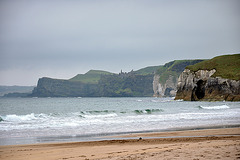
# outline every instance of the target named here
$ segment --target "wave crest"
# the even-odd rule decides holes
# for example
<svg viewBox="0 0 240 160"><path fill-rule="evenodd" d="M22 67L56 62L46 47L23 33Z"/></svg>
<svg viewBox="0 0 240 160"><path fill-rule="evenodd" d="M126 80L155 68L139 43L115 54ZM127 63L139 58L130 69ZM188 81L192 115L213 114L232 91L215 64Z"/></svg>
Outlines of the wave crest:
<svg viewBox="0 0 240 160"><path fill-rule="evenodd" d="M18 115L14 114L10 115L6 115L6 117L2 119L5 121L14 121L12 122L21 121L28 121L36 119L38 118L36 118L34 113L30 113L32 114L22 115Z"/></svg>
<svg viewBox="0 0 240 160"><path fill-rule="evenodd" d="M210 109L208 110L215 109L226 109L231 108L229 106L225 105L222 105L218 106L199 106L200 109Z"/></svg>
<svg viewBox="0 0 240 160"><path fill-rule="evenodd" d="M0 122L4 121L2 117L0 117Z"/></svg>
<svg viewBox="0 0 240 160"><path fill-rule="evenodd" d="M161 109L146 109L144 110L135 110L134 112L137 114L151 114L155 112L163 112L163 110Z"/></svg>

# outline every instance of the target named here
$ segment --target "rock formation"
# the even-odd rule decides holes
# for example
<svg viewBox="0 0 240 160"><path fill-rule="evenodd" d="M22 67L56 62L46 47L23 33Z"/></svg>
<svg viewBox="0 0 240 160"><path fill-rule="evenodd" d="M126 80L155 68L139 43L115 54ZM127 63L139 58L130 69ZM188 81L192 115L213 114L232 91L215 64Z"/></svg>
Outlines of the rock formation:
<svg viewBox="0 0 240 160"><path fill-rule="evenodd" d="M175 77L171 75L169 75L169 76L165 83L163 84L162 85L159 81L160 77L160 75L154 75L153 85L154 97L163 97L165 96L170 97L174 97L176 94L177 87L177 83L176 83L177 81Z"/></svg>
<svg viewBox="0 0 240 160"><path fill-rule="evenodd" d="M191 101L196 101L200 100L209 101L224 101L222 100L231 101L240 101L240 54L236 54L232 55L225 55L216 57L212 59L201 62L191 66L187 66L185 70L181 74L178 79L177 92L175 99L181 99Z"/></svg>
<svg viewBox="0 0 240 160"><path fill-rule="evenodd" d="M185 68L186 66L195 64L204 60L176 60L165 64L164 66L160 66L156 72L155 73L153 79L153 89L154 93L153 96L156 97L172 97L176 96L177 86L177 81L179 76Z"/></svg>
<svg viewBox="0 0 240 160"><path fill-rule="evenodd" d="M45 77L39 79L37 87L35 87L30 96L35 97L92 97L97 96L97 89L98 89L96 84L85 84L81 82L70 81L68 80L53 79Z"/></svg>
<svg viewBox="0 0 240 160"><path fill-rule="evenodd" d="M239 101L240 99L240 80L234 80L226 79L219 77L211 77L216 71L215 69L209 70L211 71L205 70L199 70L196 72L194 72L188 69L185 69L179 77L178 81L176 98L174 99L181 99L189 101L205 100L208 101L220 101L224 100L229 101Z"/></svg>
<svg viewBox="0 0 240 160"><path fill-rule="evenodd" d="M143 75L137 75L132 72L128 73L114 74L108 74L96 75L96 73L92 74L91 75L88 71L87 75L78 75L73 78L69 80L54 79L45 77L44 78L40 78L37 85L29 96L34 97L137 97L152 96L153 93L152 88L153 74Z"/></svg>

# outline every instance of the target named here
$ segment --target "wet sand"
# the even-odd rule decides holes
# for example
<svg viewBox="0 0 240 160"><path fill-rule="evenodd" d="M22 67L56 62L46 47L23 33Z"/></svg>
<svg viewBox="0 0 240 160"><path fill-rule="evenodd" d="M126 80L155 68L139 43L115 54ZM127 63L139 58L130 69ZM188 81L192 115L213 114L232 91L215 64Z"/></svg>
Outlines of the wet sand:
<svg viewBox="0 0 240 160"><path fill-rule="evenodd" d="M99 159L110 160L108 159L117 160L137 160L141 159L148 160L159 160L183 159L189 160L222 159L227 160L240 159L240 128L229 128L227 129L216 129L181 131L174 132L144 133L139 134L125 135L117 138L133 137L135 139L119 140L109 140L105 141L83 142L59 143L34 144L28 145L20 145L0 146L0 160L67 160L89 160L87 159L95 160ZM141 141L138 137L142 137Z"/></svg>

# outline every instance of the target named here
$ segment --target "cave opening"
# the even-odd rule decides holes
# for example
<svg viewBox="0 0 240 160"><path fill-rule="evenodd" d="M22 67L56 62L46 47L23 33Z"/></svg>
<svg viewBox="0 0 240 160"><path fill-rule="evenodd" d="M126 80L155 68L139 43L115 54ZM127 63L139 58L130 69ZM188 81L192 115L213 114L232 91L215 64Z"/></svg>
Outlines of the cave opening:
<svg viewBox="0 0 240 160"><path fill-rule="evenodd" d="M171 88L166 88L164 94L166 96L167 96L171 97L172 95L171 96L171 91L175 89Z"/></svg>
<svg viewBox="0 0 240 160"><path fill-rule="evenodd" d="M197 87L195 92L195 96L196 95L198 99L202 99L205 95L205 84L206 82L202 80L199 80L197 83Z"/></svg>

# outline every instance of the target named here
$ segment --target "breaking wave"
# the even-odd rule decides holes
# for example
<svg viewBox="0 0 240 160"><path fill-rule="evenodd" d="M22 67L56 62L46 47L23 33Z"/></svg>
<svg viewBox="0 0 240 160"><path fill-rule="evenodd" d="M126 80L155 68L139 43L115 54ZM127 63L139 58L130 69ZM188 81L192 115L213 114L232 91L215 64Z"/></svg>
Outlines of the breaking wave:
<svg viewBox="0 0 240 160"><path fill-rule="evenodd" d="M216 109L214 110L221 109L226 109L231 108L229 106L225 105L222 105L218 106L199 106L200 109L206 109L211 110Z"/></svg>
<svg viewBox="0 0 240 160"><path fill-rule="evenodd" d="M25 115L18 115L14 114L10 115L6 115L6 117L2 117L1 119L3 119L5 121L10 121L14 122L21 121L30 121L36 119L35 114L33 113Z"/></svg>
<svg viewBox="0 0 240 160"><path fill-rule="evenodd" d="M91 111L81 111L80 113L85 115L86 114L100 114L111 113L115 113L115 111L113 110L95 110Z"/></svg>
<svg viewBox="0 0 240 160"><path fill-rule="evenodd" d="M137 114L150 114L158 112L163 112L163 110L161 109L146 109L144 110L135 110L134 112Z"/></svg>
<svg viewBox="0 0 240 160"><path fill-rule="evenodd" d="M89 119L98 118L102 118L115 117L123 115L127 115L152 114L156 114L159 112L163 112L163 110L161 109L145 109L141 110L124 110L120 111L112 110L99 110L87 111L83 111L71 113L64 114L62 113L51 113L47 114L43 113L39 114L30 113L32 114L20 115L12 114L4 116L1 115L0 118L0 122L4 122L2 121L9 122L25 122L30 121L47 120L72 118L76 119L77 118L83 119L81 118L91 118Z"/></svg>
<svg viewBox="0 0 240 160"><path fill-rule="evenodd" d="M3 121L4 121L1 116L0 118L0 122Z"/></svg>

